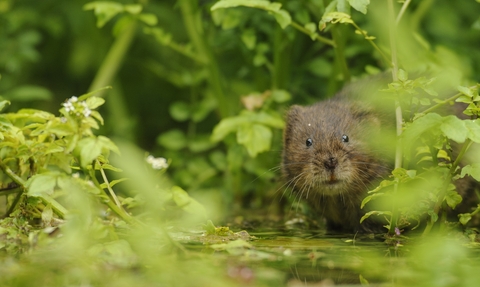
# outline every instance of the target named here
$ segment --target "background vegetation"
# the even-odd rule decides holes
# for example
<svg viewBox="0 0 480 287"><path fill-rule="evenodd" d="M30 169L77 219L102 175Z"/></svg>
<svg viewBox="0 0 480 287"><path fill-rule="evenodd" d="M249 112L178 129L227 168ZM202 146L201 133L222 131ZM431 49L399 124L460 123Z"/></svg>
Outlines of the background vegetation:
<svg viewBox="0 0 480 287"><path fill-rule="evenodd" d="M250 277L228 274L209 258L188 254L169 228L190 226L192 213L196 224L210 218L219 220L244 208L264 208L278 201L284 191L278 182L284 110L292 103L307 104L331 96L346 83L384 71L395 71L391 81L408 79L398 68L410 72L410 79L417 73L437 78L432 89L452 97L460 84L463 101L477 105L478 90L474 85L480 73L480 2L472 0L458 2L445 0L401 1L333 0L280 1L275 4L267 1L198 1L188 0L95 2L71 0L16 1L0 0L0 93L3 97L2 106L2 187L7 195L1 232L4 237L1 274L6 285L135 285L159 282L178 285L179 274L189 274L182 285L219 285L250 282ZM470 269L468 254L439 240L437 248ZM137 146L154 156L168 159L169 171L152 169L144 164L146 156ZM276 284L284 279L275 271L259 268L256 284ZM420 277L426 285L432 283L439 270L433 268ZM434 253L425 252L422 262L435 261ZM423 88L420 100L429 92L421 80L415 88ZM397 181L413 175L408 173L397 173ZM177 264L168 264L183 256L189 259ZM441 137L460 141L446 131ZM110 152L118 152L118 146L122 156L109 158ZM475 136L465 136L463 140L478 141ZM9 255L23 253L31 254L15 258ZM431 129L442 127L443 122L438 121ZM472 168L464 174L477 175ZM367 268L366 274L380 276ZM452 273L454 278L460 278L462 273ZM60 127L66 120L69 128ZM126 173L117 173L120 166Z"/></svg>

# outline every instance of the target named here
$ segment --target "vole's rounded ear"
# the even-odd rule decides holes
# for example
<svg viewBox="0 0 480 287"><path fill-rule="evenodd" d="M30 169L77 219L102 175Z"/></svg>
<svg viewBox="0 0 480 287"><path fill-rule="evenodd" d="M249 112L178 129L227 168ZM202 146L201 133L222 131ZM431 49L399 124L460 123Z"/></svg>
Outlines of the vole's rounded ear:
<svg viewBox="0 0 480 287"><path fill-rule="evenodd" d="M288 120L298 118L301 114L304 109L304 107L298 105L294 105L290 107L286 115L287 119Z"/></svg>

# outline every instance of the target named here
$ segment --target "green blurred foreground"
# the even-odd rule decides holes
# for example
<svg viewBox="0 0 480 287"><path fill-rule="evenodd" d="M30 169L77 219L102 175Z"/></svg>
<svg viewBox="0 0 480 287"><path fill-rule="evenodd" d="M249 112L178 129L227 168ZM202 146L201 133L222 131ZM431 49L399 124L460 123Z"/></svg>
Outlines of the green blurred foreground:
<svg viewBox="0 0 480 287"><path fill-rule="evenodd" d="M478 78L480 71L480 34L479 1L413 1L323 0L269 2L264 0L178 1L26 1L0 0L0 94L0 158L2 202L0 228L0 286L284 286L379 284L391 286L476 286L480 283L477 228L479 209L475 190L465 194L458 183L468 179L471 184L480 179L478 148L480 141ZM301 203L285 199L288 189L280 182L281 131L284 125L283 114L289 104L311 103L336 93L344 84L382 72L389 77L374 100L388 107L398 134L390 143L395 170L362 202L372 210L365 216L380 216L386 220L385 233L373 239L354 234L329 236L299 213ZM215 227L210 219L227 224L230 220L249 229ZM257 228L251 210L262 211ZM459 217L450 217L448 210L461 208ZM463 104L460 113L445 107Z"/></svg>

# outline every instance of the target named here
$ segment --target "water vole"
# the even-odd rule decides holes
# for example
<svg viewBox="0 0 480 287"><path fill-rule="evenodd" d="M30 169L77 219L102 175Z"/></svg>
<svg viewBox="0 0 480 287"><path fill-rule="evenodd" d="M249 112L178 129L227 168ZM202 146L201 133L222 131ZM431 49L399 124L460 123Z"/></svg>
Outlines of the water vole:
<svg viewBox="0 0 480 287"><path fill-rule="evenodd" d="M329 100L325 100L308 107L292 106L287 113L283 152L282 171L288 187L292 188L296 196L304 199L327 220L329 230L353 232L366 232L380 230L382 225L368 220L360 225L359 221L365 212L360 207L361 202L370 188L381 179L389 174L390 169L377 144L379 137L382 132L382 121L380 115L376 114L372 109L360 101L345 97L345 91Z"/></svg>

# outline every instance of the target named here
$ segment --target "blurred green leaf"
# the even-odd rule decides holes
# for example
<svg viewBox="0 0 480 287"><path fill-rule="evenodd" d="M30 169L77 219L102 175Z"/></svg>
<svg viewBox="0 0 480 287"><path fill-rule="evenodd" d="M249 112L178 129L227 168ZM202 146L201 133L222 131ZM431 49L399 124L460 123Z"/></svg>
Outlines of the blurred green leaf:
<svg viewBox="0 0 480 287"><path fill-rule="evenodd" d="M188 193L181 188L177 186L173 186L172 189L173 199L177 205L178 206L183 210L191 214L196 215L201 217L200 221L202 221L206 219L206 211L204 207L197 201L189 196Z"/></svg>
<svg viewBox="0 0 480 287"><path fill-rule="evenodd" d="M86 103L88 107L88 108L92 109L96 109L97 108L105 103L105 100L102 98L93 96L86 99Z"/></svg>
<svg viewBox="0 0 480 287"><path fill-rule="evenodd" d="M187 140L185 135L182 130L176 129L174 129L167 132L163 133L157 138L157 142L162 146L168 149L173 150L178 150L182 149L187 146Z"/></svg>
<svg viewBox="0 0 480 287"><path fill-rule="evenodd" d="M348 0L349 3L353 8L362 13L365 14L367 13L367 7L370 3L370 0Z"/></svg>
<svg viewBox="0 0 480 287"><path fill-rule="evenodd" d="M57 182L58 174L50 173L45 173L43 174L38 174L31 177L27 182L27 194L30 196L40 196L44 194L52 195L56 186Z"/></svg>
<svg viewBox="0 0 480 287"><path fill-rule="evenodd" d="M250 156L254 158L260 153L269 150L271 145L272 133L271 129L263 125L259 124L253 124L251 125L243 125L238 129L237 136L237 142L245 146Z"/></svg>
<svg viewBox="0 0 480 287"><path fill-rule="evenodd" d="M39 86L29 85L25 85L16 88L5 93L5 97L10 100L19 101L31 101L36 100L47 101L52 99L52 95L49 89Z"/></svg>
<svg viewBox="0 0 480 287"><path fill-rule="evenodd" d="M138 17L138 19L148 25L153 26L157 25L158 21L157 16L153 14L149 14L143 13L145 14L140 14Z"/></svg>
<svg viewBox="0 0 480 287"><path fill-rule="evenodd" d="M119 3L111 1L93 1L95 2L90 2L84 5L83 8L85 10L94 10L94 14L96 15L97 19L97 27L100 28L102 27L109 21L118 14L124 11L124 6Z"/></svg>
<svg viewBox="0 0 480 287"><path fill-rule="evenodd" d="M266 0L252 0L248 1L238 0L220 0L211 7L212 12L218 9L231 8L241 6L261 9L267 11L274 16L276 20L280 25L283 28L287 27L291 22L291 18L290 14L286 11L281 9L282 4L281 3L265 1Z"/></svg>
<svg viewBox="0 0 480 287"><path fill-rule="evenodd" d="M248 29L244 30L241 36L241 38L246 47L250 50L252 50L255 48L256 44L256 34L255 30L251 29Z"/></svg>
<svg viewBox="0 0 480 287"><path fill-rule="evenodd" d="M290 100L291 100L291 94L285 90L273 90L272 93L272 98L275 102L280 103L284 103Z"/></svg>
<svg viewBox="0 0 480 287"><path fill-rule="evenodd" d="M2 100L1 102L0 100L0 111L1 111L8 105L10 105L10 101L6 100Z"/></svg>
<svg viewBox="0 0 480 287"><path fill-rule="evenodd" d="M466 140L468 130L467 129L465 125L465 122L456 117L457 116L449 115L451 116L444 117L443 120L442 125L441 123L440 128L442 131L448 138L453 140L458 143L462 143Z"/></svg>
<svg viewBox="0 0 480 287"><path fill-rule="evenodd" d="M480 181L480 163L472 163L474 164L467 165L463 167L461 173L461 177L464 177L465 175L469 175L473 177L475 180Z"/></svg>
<svg viewBox="0 0 480 287"><path fill-rule="evenodd" d="M188 103L182 101L178 101L173 103L172 103L169 108L170 115L176 120L182 122L188 120L190 117L190 107Z"/></svg>
<svg viewBox="0 0 480 287"><path fill-rule="evenodd" d="M90 164L101 155L104 150L109 150L114 152L120 155L120 152L118 148L111 140L106 137L102 136L98 136L97 138L92 137L84 138L78 142L76 150L78 155L80 159L81 166L85 168L89 164Z"/></svg>
<svg viewBox="0 0 480 287"><path fill-rule="evenodd" d="M143 9L142 5L138 4L129 4L124 6L124 10L127 12L135 15L140 13Z"/></svg>

